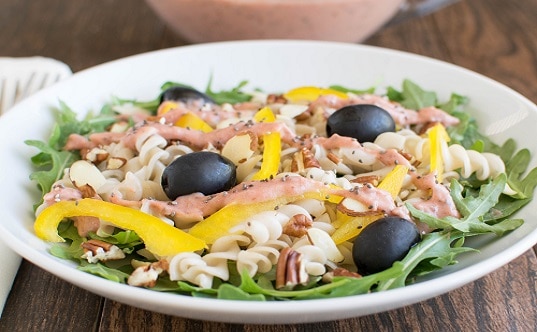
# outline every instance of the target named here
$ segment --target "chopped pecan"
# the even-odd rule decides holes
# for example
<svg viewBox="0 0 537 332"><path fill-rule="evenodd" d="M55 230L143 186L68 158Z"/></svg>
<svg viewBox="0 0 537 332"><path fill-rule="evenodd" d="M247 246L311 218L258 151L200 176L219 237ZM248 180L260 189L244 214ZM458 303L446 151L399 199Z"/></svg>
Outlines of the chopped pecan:
<svg viewBox="0 0 537 332"><path fill-rule="evenodd" d="M290 236L297 237L301 237L307 234L307 229L311 227L313 224L311 217L303 214L297 214L292 217L283 227L283 233Z"/></svg>
<svg viewBox="0 0 537 332"><path fill-rule="evenodd" d="M352 183L358 183L362 184L369 183L376 187L378 185L380 178L380 176L376 175L367 175L363 176L359 176L349 181Z"/></svg>
<svg viewBox="0 0 537 332"><path fill-rule="evenodd" d="M104 261L121 259L125 258L124 252L118 247L109 243L100 240L92 239L82 243L81 246L84 250L84 255L83 253L82 258L87 259L91 263L95 263L99 261Z"/></svg>
<svg viewBox="0 0 537 332"><path fill-rule="evenodd" d="M428 122L423 125L420 129L418 133L419 135L423 135L424 134L431 128L435 126L439 122L434 122Z"/></svg>
<svg viewBox="0 0 537 332"><path fill-rule="evenodd" d="M277 103L286 104L287 102L286 98L283 95L279 94L269 94L267 97L266 103L269 104L273 104Z"/></svg>
<svg viewBox="0 0 537 332"><path fill-rule="evenodd" d="M304 147L301 150L294 154L293 159L291 165L291 172L299 172L305 169L310 168L321 168L321 167L318 161L313 154L308 148Z"/></svg>
<svg viewBox="0 0 537 332"><path fill-rule="evenodd" d="M327 155L327 157L328 159L336 164L338 164L342 161L341 158L340 158L332 152L329 152Z"/></svg>
<svg viewBox="0 0 537 332"><path fill-rule="evenodd" d="M416 159L413 155L405 152L399 151L399 153L413 165L413 166L418 167L421 163L420 161Z"/></svg>
<svg viewBox="0 0 537 332"><path fill-rule="evenodd" d="M360 278L363 276L358 273L354 272L344 268L338 267L332 271L325 273L322 278L324 282L328 283L332 282L334 277L340 276L347 277Z"/></svg>
<svg viewBox="0 0 537 332"><path fill-rule="evenodd" d="M319 168L321 167L318 161L315 157L312 151L304 147L301 150L303 156L304 166L306 168Z"/></svg>
<svg viewBox="0 0 537 332"><path fill-rule="evenodd" d="M296 116L295 119L297 121L305 121L309 119L312 115L310 110L309 109Z"/></svg>
<svg viewBox="0 0 537 332"><path fill-rule="evenodd" d="M350 271L344 268L338 267L331 272L333 272L333 276L344 276L351 277L360 278L363 276L359 274L360 273Z"/></svg>
<svg viewBox="0 0 537 332"><path fill-rule="evenodd" d="M301 273L302 265L302 255L298 252L288 247L281 250L276 269L276 289L280 289L284 287L292 287L299 284L307 282L307 274Z"/></svg>
<svg viewBox="0 0 537 332"><path fill-rule="evenodd" d="M165 260L161 260L150 264L144 265L137 267L129 277L127 283L132 286L144 287L148 287L150 288L155 286L159 275L165 271L167 271L169 267L169 263Z"/></svg>

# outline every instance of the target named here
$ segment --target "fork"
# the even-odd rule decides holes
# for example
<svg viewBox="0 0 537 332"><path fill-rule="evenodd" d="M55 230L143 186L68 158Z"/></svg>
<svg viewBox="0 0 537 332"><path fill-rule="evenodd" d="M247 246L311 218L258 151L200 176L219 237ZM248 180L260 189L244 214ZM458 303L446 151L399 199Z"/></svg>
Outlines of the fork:
<svg viewBox="0 0 537 332"><path fill-rule="evenodd" d="M0 116L7 111L16 103L41 89L51 85L71 75L72 73L69 67L64 63L54 59L36 56L34 57L24 57L20 58L10 57L0 57Z"/></svg>

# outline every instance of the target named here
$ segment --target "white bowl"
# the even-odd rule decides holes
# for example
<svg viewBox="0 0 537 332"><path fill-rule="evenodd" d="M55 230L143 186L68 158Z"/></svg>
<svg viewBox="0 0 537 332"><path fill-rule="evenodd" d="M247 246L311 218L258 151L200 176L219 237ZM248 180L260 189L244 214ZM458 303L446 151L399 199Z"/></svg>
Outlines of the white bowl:
<svg viewBox="0 0 537 332"><path fill-rule="evenodd" d="M537 202L532 202L516 215L526 221L520 228L498 239L487 237L471 242L481 251L460 256L459 263L432 274L415 284L384 292L333 299L281 302L246 302L195 298L143 289L115 283L76 270L71 263L55 258L47 252L49 245L36 237L33 231L32 205L38 198L38 192L28 178L32 169L28 159L37 151L23 143L28 139L47 139L54 120L50 111L61 100L81 114L91 110L97 110L114 95L123 98L153 99L158 93L160 86L164 81L181 81L203 90L212 74L214 91L233 87L243 80L249 80L249 87L272 91L284 91L295 86L340 84L348 87L365 88L373 85L399 87L404 78L408 78L426 88L437 92L440 99L447 100L452 91L471 97L470 104L483 132L490 134L493 140L499 143L510 137L529 149L533 156L537 155L537 142L534 125L537 121L537 106L507 87L471 71L429 58L381 48L337 43L297 41L250 41L197 45L157 51L107 63L79 73L23 101L0 119L0 151L2 158L0 177L0 237L15 251L33 263L67 281L95 293L123 303L162 313L196 319L241 323L299 323L339 319L370 314L411 304L442 294L479 278L502 266L525 252L537 242ZM533 157L532 168L537 163Z"/></svg>

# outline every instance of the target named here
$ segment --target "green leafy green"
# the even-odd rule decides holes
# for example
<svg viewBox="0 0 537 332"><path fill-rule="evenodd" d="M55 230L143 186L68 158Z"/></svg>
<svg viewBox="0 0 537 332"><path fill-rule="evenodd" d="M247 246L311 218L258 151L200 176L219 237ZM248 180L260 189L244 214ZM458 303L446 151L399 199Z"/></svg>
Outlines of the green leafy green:
<svg viewBox="0 0 537 332"><path fill-rule="evenodd" d="M501 174L490 183L482 186L477 196L473 195L464 195L463 191L464 187L455 180L452 180L451 187L451 195L458 210L461 214L463 218L446 217L442 219L437 218L417 209L408 203L407 206L412 216L427 224L434 229L441 229L446 231L457 230L465 233L474 234L493 233L499 236L520 226L524 222L519 219L505 219L499 222L492 224L487 224L484 220L483 215L487 214L491 209L495 207L505 187L506 181L505 174Z"/></svg>
<svg viewBox="0 0 537 332"><path fill-rule="evenodd" d="M399 102L400 104L409 109L413 109L418 110L425 107L431 106L435 106L437 103L437 97L435 92L427 91L423 89L415 83L410 80L405 79L402 84L402 91L398 91L393 88L392 87L388 88L388 96L390 100Z"/></svg>
<svg viewBox="0 0 537 332"><path fill-rule="evenodd" d="M75 161L79 159L77 155L68 151L58 151L44 142L35 140L28 140L24 142L28 145L35 147L41 151L40 153L32 158L32 162L38 167L38 170L30 174L30 179L38 184L39 187L42 194L49 192L53 184L63 176L64 169L70 166Z"/></svg>
<svg viewBox="0 0 537 332"><path fill-rule="evenodd" d="M100 263L91 264L83 264L78 267L79 270L95 275L99 276L108 280L120 283L125 283L129 276L129 274L114 268L110 268Z"/></svg>
<svg viewBox="0 0 537 332"><path fill-rule="evenodd" d="M38 149L39 153L33 156L31 160L37 170L30 175L30 179L36 182L43 194L49 191L54 183L63 176L64 169L80 158L78 153L63 150L69 136L73 134L86 135L95 132L101 132L117 120L110 106L106 105L102 108L100 113L97 115L90 113L83 119L79 121L77 118L77 114L64 103L60 101L60 107L54 110L56 121L50 137L47 142L35 140L27 140L25 143Z"/></svg>
<svg viewBox="0 0 537 332"><path fill-rule="evenodd" d="M212 78L211 78L206 88L205 93L209 96L218 104L231 103L231 104L245 102L251 100L251 95L244 93L242 90L243 87L249 83L245 80L240 82L237 86L229 90L225 90L217 92L212 90Z"/></svg>
<svg viewBox="0 0 537 332"><path fill-rule="evenodd" d="M346 93L350 92L358 95L365 94L370 94L374 93L375 89L375 87L373 87L366 89L361 90L355 89L350 88L339 85L330 85L329 88L334 90Z"/></svg>

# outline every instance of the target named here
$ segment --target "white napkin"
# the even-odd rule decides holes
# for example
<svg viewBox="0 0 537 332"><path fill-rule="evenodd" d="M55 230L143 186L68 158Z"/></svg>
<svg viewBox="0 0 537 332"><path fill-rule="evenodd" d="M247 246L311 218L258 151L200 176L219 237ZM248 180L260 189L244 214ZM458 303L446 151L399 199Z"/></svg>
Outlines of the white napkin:
<svg viewBox="0 0 537 332"><path fill-rule="evenodd" d="M0 270L0 314L2 313L5 303L11 289L14 279L19 267L21 259L20 256L17 255L3 243L0 240L0 251L2 254L2 267Z"/></svg>
<svg viewBox="0 0 537 332"><path fill-rule="evenodd" d="M28 57L22 58L0 57L0 115L9 110L15 103L37 91L71 75L71 70L67 65L59 61L53 59L41 57ZM2 313L5 303L10 291L16 274L20 265L21 257L17 255L0 240L0 252L2 256L2 266L0 269L0 314Z"/></svg>

